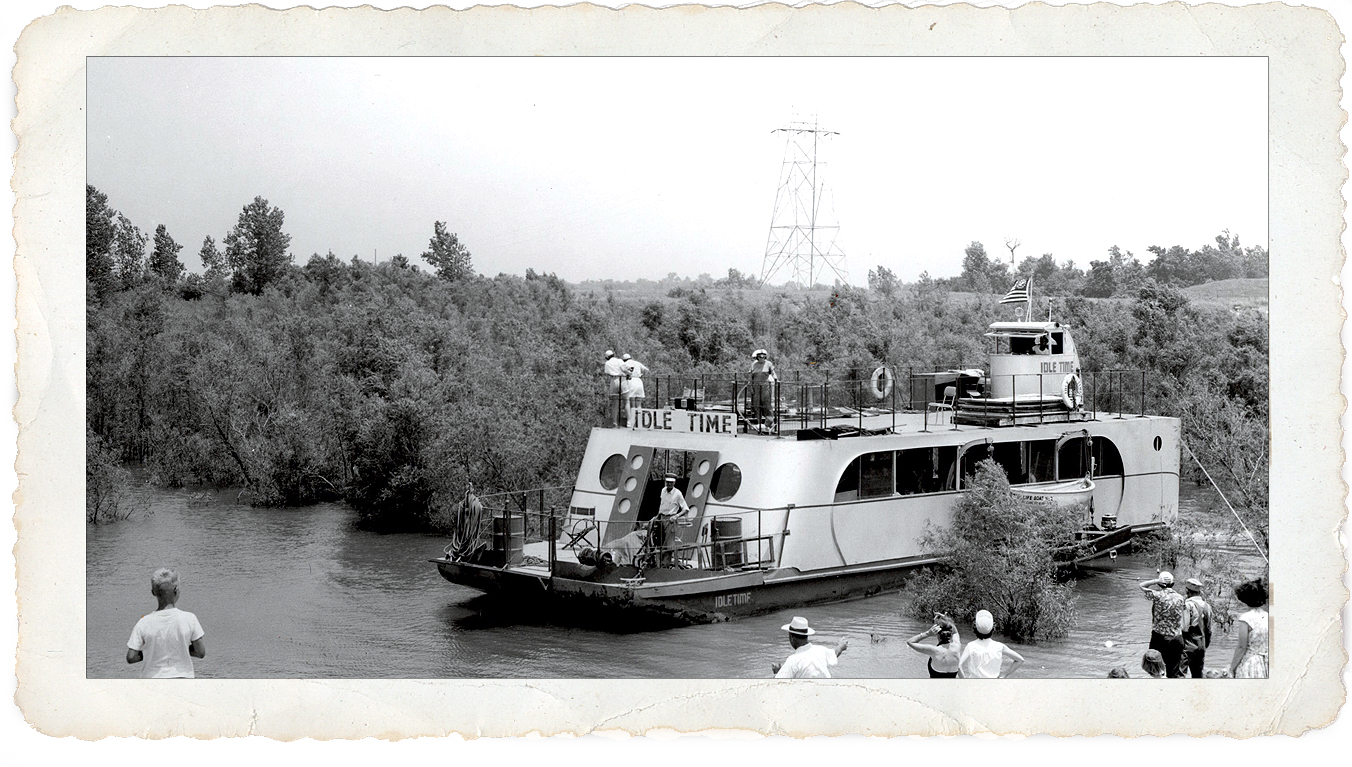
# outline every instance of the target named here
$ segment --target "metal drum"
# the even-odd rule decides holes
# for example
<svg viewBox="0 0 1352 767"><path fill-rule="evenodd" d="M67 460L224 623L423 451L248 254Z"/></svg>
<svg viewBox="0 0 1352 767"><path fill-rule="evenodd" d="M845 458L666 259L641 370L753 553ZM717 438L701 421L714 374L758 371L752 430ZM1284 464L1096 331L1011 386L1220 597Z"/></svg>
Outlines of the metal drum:
<svg viewBox="0 0 1352 767"><path fill-rule="evenodd" d="M524 516L494 516L493 521L492 546L495 553L506 566L520 565L524 560L525 520Z"/></svg>
<svg viewBox="0 0 1352 767"><path fill-rule="evenodd" d="M722 519L716 518L713 522L713 563L714 569L728 569L742 566L744 562L744 543L740 540L742 536L742 521L738 519Z"/></svg>

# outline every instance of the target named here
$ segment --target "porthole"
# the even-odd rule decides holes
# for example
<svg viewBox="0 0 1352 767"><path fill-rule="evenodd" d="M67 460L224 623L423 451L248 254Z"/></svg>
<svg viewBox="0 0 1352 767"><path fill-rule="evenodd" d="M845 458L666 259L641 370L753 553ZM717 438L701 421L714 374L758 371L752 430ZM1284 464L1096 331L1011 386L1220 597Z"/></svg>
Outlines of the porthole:
<svg viewBox="0 0 1352 767"><path fill-rule="evenodd" d="M642 455L637 455L632 459L632 463L631 463L633 470L638 471L643 467L644 463L644 459Z"/></svg>
<svg viewBox="0 0 1352 767"><path fill-rule="evenodd" d="M631 476L625 480L624 486L626 491L630 492L634 491L637 485L637 477Z"/></svg>
<svg viewBox="0 0 1352 767"><path fill-rule="evenodd" d="M698 474L702 476L707 474L711 468L710 461L704 460L699 463L698 469Z"/></svg>
<svg viewBox="0 0 1352 767"><path fill-rule="evenodd" d="M1153 444L1155 451L1160 451L1162 447L1162 438L1159 436L1155 436Z"/></svg>
<svg viewBox="0 0 1352 767"><path fill-rule="evenodd" d="M607 490L614 490L618 487L626 457L620 454L613 454L605 460L600 471L599 480L602 487Z"/></svg>
<svg viewBox="0 0 1352 767"><path fill-rule="evenodd" d="M703 484L696 484L691 490L691 494L693 498L697 499L701 498L704 494L705 488Z"/></svg>
<svg viewBox="0 0 1352 767"><path fill-rule="evenodd" d="M742 479L741 469L735 463L724 463L715 470L712 480L712 497L718 501L725 501L731 498L738 492Z"/></svg>
<svg viewBox="0 0 1352 767"><path fill-rule="evenodd" d="M632 508L632 504L631 500L627 498L623 498L620 502L619 507L619 514L625 514Z"/></svg>

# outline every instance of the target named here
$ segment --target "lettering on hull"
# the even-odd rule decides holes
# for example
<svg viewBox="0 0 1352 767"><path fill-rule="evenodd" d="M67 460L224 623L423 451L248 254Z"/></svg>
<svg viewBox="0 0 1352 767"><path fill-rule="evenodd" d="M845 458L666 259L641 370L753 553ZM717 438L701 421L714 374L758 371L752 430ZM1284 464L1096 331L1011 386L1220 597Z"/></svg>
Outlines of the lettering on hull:
<svg viewBox="0 0 1352 767"><path fill-rule="evenodd" d="M744 605L749 604L752 600L750 592L737 593L724 595L718 595L713 598L714 602L714 609L724 608Z"/></svg>
<svg viewBox="0 0 1352 767"><path fill-rule="evenodd" d="M655 431L671 431L735 436L736 432L736 419L733 413L713 413L689 411L634 409L631 427L636 430Z"/></svg>

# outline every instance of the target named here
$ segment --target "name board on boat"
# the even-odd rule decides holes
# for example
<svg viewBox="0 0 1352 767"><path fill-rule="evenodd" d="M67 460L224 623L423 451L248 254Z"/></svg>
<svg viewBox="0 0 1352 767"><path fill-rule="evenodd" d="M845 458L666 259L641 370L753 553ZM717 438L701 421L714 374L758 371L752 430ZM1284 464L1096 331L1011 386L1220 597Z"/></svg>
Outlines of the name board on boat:
<svg viewBox="0 0 1352 767"><path fill-rule="evenodd" d="M632 410L630 427L636 430L655 431L669 431L736 436L737 422L734 413L707 412L661 409L639 409Z"/></svg>
<svg viewBox="0 0 1352 767"><path fill-rule="evenodd" d="M1050 362L1044 361L1040 363L1040 373L1073 373L1075 364L1074 360L1064 360L1062 361L1052 361Z"/></svg>

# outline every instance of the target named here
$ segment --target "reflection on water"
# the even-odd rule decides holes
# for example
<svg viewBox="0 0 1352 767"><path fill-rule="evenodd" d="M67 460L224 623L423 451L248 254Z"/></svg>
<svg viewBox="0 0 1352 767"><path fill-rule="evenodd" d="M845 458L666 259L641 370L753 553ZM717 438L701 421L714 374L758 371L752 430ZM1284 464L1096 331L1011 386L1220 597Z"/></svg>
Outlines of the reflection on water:
<svg viewBox="0 0 1352 767"><path fill-rule="evenodd" d="M153 493L152 514L117 524L87 528L87 674L91 677L133 677L138 667L125 664L125 643L137 618L156 607L149 590L149 574L160 565L178 570L182 584L181 608L197 613L207 633L208 658L196 661L198 677L279 677L497 677L520 678L595 677L716 678L763 677L789 650L782 626L795 614L806 614L824 642L848 636L851 646L834 671L840 677L926 677L925 660L905 646L905 639L929 627L904 615L909 596L903 592L844 603L797 609L725 623L639 633L543 623L497 605L478 592L443 581L428 559L438 555L445 541L427 535L379 535L353 530L348 509L331 503L298 510L256 509L235 504L231 491L203 501L186 492ZM1079 623L1067 638L1038 645L1014 645L1026 658L1020 677L1103 677L1112 666L1126 665L1136 677L1149 634L1149 603L1138 594L1137 583L1156 574L1146 559L1124 555L1109 567L1088 572L1077 581ZM1208 666L1225 666L1234 650L1234 636L1219 634L1208 654ZM1261 561L1237 548L1243 569L1260 573Z"/></svg>

